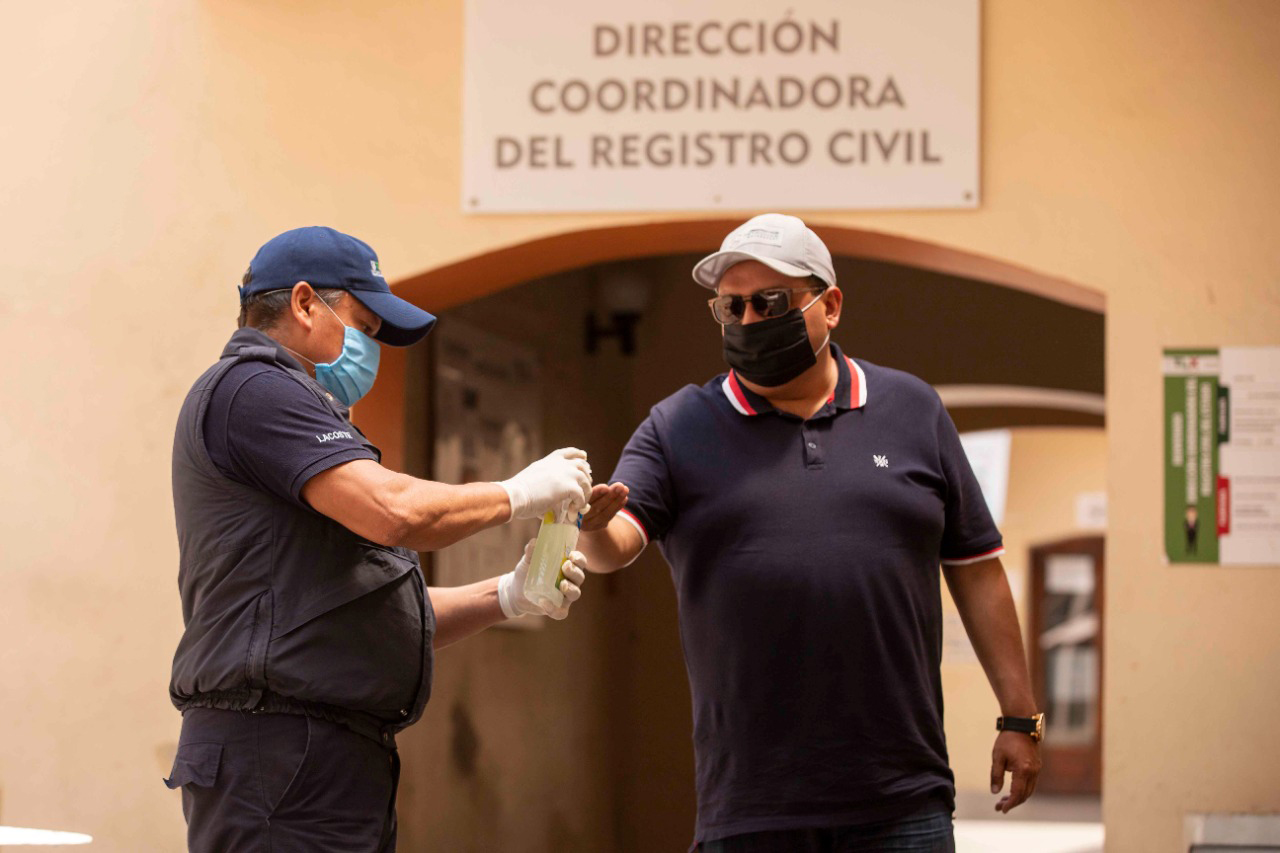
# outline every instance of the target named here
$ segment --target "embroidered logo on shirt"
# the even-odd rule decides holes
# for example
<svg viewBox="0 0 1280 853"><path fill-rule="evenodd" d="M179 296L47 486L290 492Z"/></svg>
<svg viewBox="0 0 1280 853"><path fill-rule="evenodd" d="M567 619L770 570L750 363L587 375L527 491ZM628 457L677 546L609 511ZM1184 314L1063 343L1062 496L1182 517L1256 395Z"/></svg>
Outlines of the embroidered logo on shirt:
<svg viewBox="0 0 1280 853"><path fill-rule="evenodd" d="M887 468L889 464L886 456L877 454L873 454L873 460L876 467Z"/></svg>
<svg viewBox="0 0 1280 853"><path fill-rule="evenodd" d="M341 438L352 439L353 437L351 433L344 431L334 431L321 435L317 435L316 437L318 441L322 443Z"/></svg>

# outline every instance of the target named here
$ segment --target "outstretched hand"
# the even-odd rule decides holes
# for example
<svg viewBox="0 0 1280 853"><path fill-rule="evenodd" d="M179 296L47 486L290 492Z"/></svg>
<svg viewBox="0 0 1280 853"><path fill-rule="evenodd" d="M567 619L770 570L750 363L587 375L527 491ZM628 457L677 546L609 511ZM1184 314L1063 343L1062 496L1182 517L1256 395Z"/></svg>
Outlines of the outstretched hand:
<svg viewBox="0 0 1280 853"><path fill-rule="evenodd" d="M591 490L589 511L583 516L581 530L588 532L605 528L617 512L624 507L628 500L629 488L620 482L611 484L596 484Z"/></svg>

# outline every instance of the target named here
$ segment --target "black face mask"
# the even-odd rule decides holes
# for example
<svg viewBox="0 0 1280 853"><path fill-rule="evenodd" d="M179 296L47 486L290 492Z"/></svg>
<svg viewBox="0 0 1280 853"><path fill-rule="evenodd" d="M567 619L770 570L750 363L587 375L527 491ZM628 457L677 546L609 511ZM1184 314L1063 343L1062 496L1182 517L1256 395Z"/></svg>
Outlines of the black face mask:
<svg viewBox="0 0 1280 853"><path fill-rule="evenodd" d="M821 301L820 296L803 309L794 309L781 316L746 324L741 323L724 326L723 349L725 360L740 376L755 384L765 387L776 387L792 380L817 363L817 356L810 346L804 314L811 307Z"/></svg>

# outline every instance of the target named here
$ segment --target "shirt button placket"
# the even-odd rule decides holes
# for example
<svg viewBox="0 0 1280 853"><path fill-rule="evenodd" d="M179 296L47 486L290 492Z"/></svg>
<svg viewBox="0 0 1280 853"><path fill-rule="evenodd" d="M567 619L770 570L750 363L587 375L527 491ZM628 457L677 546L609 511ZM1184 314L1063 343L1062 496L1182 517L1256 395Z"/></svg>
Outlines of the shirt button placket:
<svg viewBox="0 0 1280 853"><path fill-rule="evenodd" d="M823 448L819 437L816 432L807 428L802 428L802 438L804 446L804 456L806 468L820 468L824 463Z"/></svg>

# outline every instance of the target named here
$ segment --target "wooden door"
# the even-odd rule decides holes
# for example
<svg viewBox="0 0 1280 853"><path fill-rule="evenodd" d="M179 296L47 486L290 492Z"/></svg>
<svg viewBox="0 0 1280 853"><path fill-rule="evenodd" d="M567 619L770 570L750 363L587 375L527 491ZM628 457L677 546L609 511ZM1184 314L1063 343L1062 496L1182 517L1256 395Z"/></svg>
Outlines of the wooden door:
<svg viewBox="0 0 1280 853"><path fill-rule="evenodd" d="M1066 794L1099 794L1101 790L1102 720L1104 569L1103 537L1083 537L1032 548L1031 669L1038 702L1047 717L1047 735L1041 749L1044 766L1037 787L1038 792Z"/></svg>

